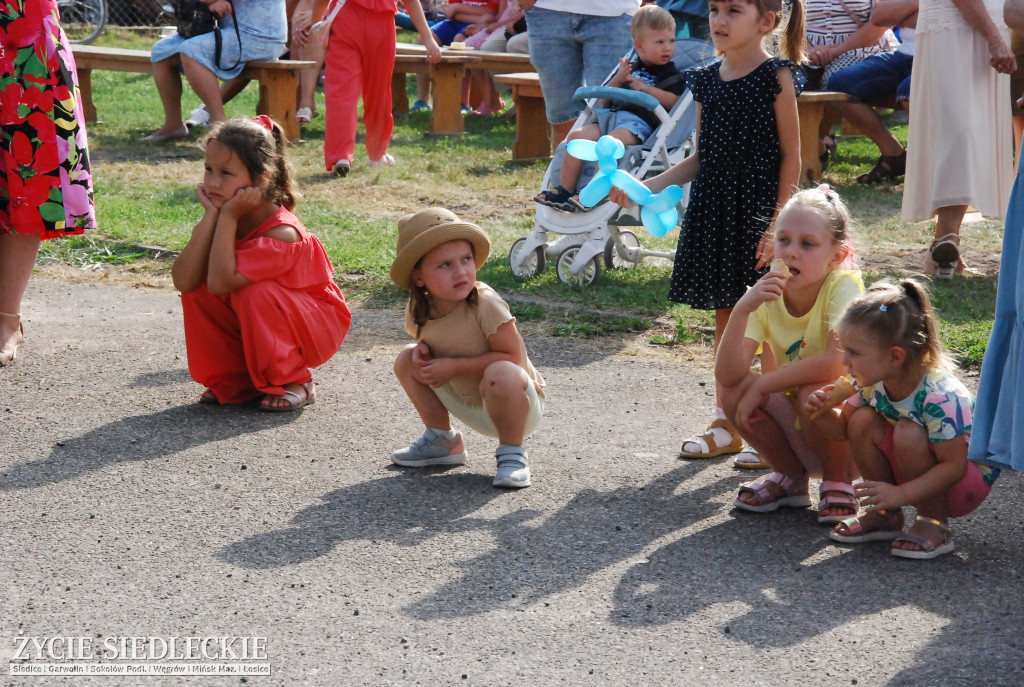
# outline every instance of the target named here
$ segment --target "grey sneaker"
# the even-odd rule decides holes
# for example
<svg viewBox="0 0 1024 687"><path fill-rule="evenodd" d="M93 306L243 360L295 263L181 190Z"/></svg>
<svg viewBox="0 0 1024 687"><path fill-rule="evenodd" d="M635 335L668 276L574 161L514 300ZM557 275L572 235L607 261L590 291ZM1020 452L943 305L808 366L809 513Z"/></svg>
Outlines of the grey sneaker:
<svg viewBox="0 0 1024 687"><path fill-rule="evenodd" d="M462 434L457 432L454 439L445 439L438 437L428 439L426 435L422 436L410 446L393 453L392 460L395 464L410 467L419 467L437 465L461 465L466 462L467 456Z"/></svg>
<svg viewBox="0 0 1024 687"><path fill-rule="evenodd" d="M527 452L516 446L516 452L509 452L497 455L497 471L493 483L494 487L523 488L531 485L531 476L528 464Z"/></svg>

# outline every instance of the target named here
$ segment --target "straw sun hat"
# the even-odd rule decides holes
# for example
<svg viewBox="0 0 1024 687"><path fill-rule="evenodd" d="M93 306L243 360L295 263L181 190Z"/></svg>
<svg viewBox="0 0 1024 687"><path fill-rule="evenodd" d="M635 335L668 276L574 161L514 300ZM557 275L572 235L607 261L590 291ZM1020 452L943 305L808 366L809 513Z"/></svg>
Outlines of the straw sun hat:
<svg viewBox="0 0 1024 687"><path fill-rule="evenodd" d="M390 269L391 278L400 287L407 290L412 288L411 271L424 255L434 248L453 240L467 240L473 247L474 259L478 269L483 266L489 254L490 242L485 232L477 225L461 220L453 213L445 209L433 207L399 218L396 257Z"/></svg>

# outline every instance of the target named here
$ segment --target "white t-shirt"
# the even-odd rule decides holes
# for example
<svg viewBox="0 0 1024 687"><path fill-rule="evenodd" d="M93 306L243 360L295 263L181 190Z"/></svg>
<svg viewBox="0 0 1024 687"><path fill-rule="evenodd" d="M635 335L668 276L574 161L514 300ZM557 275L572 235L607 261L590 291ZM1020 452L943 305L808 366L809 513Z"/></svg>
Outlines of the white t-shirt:
<svg viewBox="0 0 1024 687"><path fill-rule="evenodd" d="M640 8L640 0L537 0L535 7L542 8L548 10L586 15L603 16L619 16L625 14L632 16Z"/></svg>

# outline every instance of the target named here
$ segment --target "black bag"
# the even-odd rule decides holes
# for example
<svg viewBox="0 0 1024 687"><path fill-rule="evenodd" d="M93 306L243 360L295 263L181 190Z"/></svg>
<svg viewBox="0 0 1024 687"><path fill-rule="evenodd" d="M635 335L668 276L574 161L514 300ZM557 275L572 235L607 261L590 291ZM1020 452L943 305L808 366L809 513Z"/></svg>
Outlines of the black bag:
<svg viewBox="0 0 1024 687"><path fill-rule="evenodd" d="M178 35L185 39L213 32L215 36L215 63L218 68L225 70L231 70L238 66L240 58L230 67L222 67L220 64L222 48L221 27L221 17L210 10L208 5L201 0L173 0ZM238 38L240 55L241 55L241 42L237 19L234 23L236 36ZM232 0L228 1L234 15L234 5Z"/></svg>
<svg viewBox="0 0 1024 687"><path fill-rule="evenodd" d="M174 8L178 35L186 39L205 34L220 28L220 17L211 11L206 3L201 0L174 0Z"/></svg>

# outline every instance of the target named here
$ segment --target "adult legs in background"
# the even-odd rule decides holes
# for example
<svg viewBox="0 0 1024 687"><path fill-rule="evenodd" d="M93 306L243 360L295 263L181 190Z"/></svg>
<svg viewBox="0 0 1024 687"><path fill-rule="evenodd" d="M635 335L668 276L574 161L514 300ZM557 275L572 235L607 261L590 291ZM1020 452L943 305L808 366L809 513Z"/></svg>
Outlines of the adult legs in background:
<svg viewBox="0 0 1024 687"><path fill-rule="evenodd" d="M573 14L534 7L526 12L531 60L537 69L545 101L547 117L552 127L552 150L564 140L580 111L571 99L577 88L585 84L600 85L629 49L631 42L629 30L630 16L602 17Z"/></svg>
<svg viewBox="0 0 1024 687"><path fill-rule="evenodd" d="M182 85L180 73L177 69L181 63L181 55L177 54L167 59L152 64L153 74L164 111L164 123L162 127L142 140L156 142L173 138L187 137L188 131L183 121L181 109Z"/></svg>
<svg viewBox="0 0 1024 687"><path fill-rule="evenodd" d="M21 311L21 301L34 267L40 244L40 233L24 234L11 233L0 235L0 314L0 344L0 366L8 363L16 356L17 348L23 338L21 321L18 316Z"/></svg>

